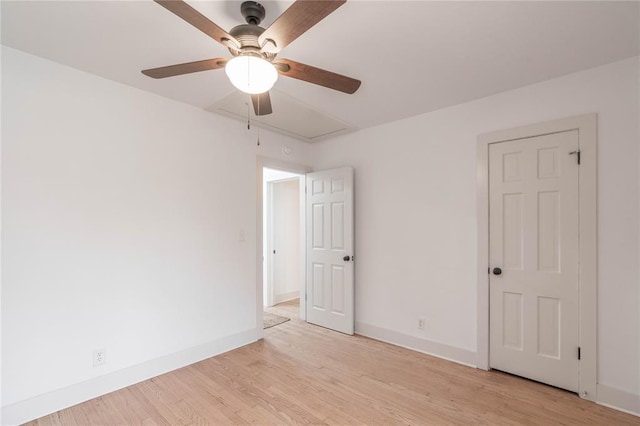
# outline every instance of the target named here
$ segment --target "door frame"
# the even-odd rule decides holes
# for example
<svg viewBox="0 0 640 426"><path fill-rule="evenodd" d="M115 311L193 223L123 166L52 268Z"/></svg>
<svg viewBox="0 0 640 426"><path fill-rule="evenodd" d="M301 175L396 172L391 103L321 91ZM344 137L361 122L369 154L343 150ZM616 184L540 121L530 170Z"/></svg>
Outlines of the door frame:
<svg viewBox="0 0 640 426"><path fill-rule="evenodd" d="M477 205L478 209L477 310L477 368L490 370L489 357L490 340L489 327L489 179L489 144L497 143L574 130L578 130L581 161L579 172L579 321L579 343L581 350L581 359L579 363L579 394L581 398L596 401L597 382L597 171L597 115L593 113L478 135L477 148Z"/></svg>
<svg viewBox="0 0 640 426"><path fill-rule="evenodd" d="M263 208L265 200L263 198L263 168L268 168L301 174L300 183L301 192L306 186L305 175L312 171L311 167L304 165L261 156L256 156L256 245L255 249L256 259L256 294L255 307L256 317L255 322L256 336L258 340L264 338L263 319L264 310L263 305L264 296L263 255L263 243L265 239L263 225ZM301 247L301 275L303 279L300 291L300 298L302 301L306 294L306 240L305 233L301 232ZM301 230L305 227L305 210L304 196L301 194ZM300 303L300 318L306 321L306 304Z"/></svg>

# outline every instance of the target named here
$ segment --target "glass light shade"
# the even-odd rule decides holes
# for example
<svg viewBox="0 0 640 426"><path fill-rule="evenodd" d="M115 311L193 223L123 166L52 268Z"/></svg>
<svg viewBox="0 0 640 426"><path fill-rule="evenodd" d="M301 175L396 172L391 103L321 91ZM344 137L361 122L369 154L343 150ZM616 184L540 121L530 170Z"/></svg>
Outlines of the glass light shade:
<svg viewBox="0 0 640 426"><path fill-rule="evenodd" d="M228 61L225 67L225 71L231 82L234 86L245 93L254 94L264 93L271 89L278 78L278 74L274 66L269 62L261 58L253 56L238 56Z"/></svg>

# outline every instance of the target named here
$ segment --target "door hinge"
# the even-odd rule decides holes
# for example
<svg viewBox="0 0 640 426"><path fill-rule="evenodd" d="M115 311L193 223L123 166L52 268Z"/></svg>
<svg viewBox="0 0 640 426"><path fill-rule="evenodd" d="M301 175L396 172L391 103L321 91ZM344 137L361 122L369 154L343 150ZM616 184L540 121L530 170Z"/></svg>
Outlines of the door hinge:
<svg viewBox="0 0 640 426"><path fill-rule="evenodd" d="M578 150L570 152L569 155L572 155L576 154L577 160L577 164L580 165L581 163L581 152L578 148Z"/></svg>
<svg viewBox="0 0 640 426"><path fill-rule="evenodd" d="M581 360L581 349L582 348L578 347L577 356L578 354L578 360Z"/></svg>

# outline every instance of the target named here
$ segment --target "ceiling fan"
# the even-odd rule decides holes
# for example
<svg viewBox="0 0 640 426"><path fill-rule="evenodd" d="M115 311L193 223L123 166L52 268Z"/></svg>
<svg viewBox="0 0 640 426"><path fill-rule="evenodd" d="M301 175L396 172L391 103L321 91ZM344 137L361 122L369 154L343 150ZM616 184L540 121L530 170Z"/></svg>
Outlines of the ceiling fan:
<svg viewBox="0 0 640 426"><path fill-rule="evenodd" d="M278 53L297 38L346 2L346 0L297 0L287 9L266 29L258 26L265 16L265 9L260 3L253 1L244 1L241 5L241 12L247 23L239 25L227 32L182 0L153 0L157 3L228 48L233 58L216 58L144 70L143 74L153 78L163 78L197 72L224 68L233 85L244 92L251 94L255 114L260 116L273 113L268 90L272 87L279 75L298 79L352 95L360 87L361 81L325 70L287 59L275 59Z"/></svg>

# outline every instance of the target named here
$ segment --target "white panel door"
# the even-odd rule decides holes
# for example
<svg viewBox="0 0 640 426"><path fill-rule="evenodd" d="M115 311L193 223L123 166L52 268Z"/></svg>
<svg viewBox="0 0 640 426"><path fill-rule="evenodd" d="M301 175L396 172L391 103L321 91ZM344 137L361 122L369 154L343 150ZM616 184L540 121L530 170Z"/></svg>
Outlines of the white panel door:
<svg viewBox="0 0 640 426"><path fill-rule="evenodd" d="M348 334L354 334L354 278L353 249L354 245L353 230L353 169L349 167L306 174L306 190L307 268L306 293L307 321L311 323Z"/></svg>
<svg viewBox="0 0 640 426"><path fill-rule="evenodd" d="M493 144L489 146L490 243L490 367L577 392L578 388L578 264L579 260L578 171L577 156L570 153L578 150L578 131L565 132Z"/></svg>

